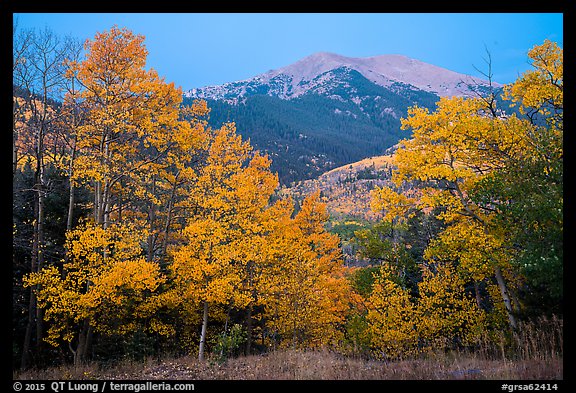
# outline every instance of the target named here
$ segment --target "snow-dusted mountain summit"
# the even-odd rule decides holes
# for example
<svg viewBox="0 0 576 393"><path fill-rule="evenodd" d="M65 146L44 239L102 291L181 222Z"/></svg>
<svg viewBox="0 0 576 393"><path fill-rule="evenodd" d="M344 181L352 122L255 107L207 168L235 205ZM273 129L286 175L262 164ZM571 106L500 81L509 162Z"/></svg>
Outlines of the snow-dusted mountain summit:
<svg viewBox="0 0 576 393"><path fill-rule="evenodd" d="M463 96L473 94L473 90L481 86L487 87L489 82L401 55L385 55L362 58L353 58L325 52L318 52L287 66L267 72L246 80L192 89L185 93L189 97L235 102L247 96L258 94L264 94L285 99L293 99L309 92L322 94L330 82L336 82L337 76L347 71L354 70L373 83L380 86L390 88L398 84L405 85L441 96ZM501 86L493 82L494 87Z"/></svg>
<svg viewBox="0 0 576 393"><path fill-rule="evenodd" d="M409 106L418 106L434 110L440 96L465 96L485 92L491 87L487 82L400 55L387 55L364 58L354 58L322 52L314 54L292 64L245 80L192 89L185 93L185 101L200 98L208 100L211 126L218 126L225 122L234 121L239 132L251 141L254 147L268 154L273 159L272 170L277 171L283 184L315 177L333 168L373 156L380 155L400 140L410 136L410 130L401 130L401 118L406 117ZM492 87L499 88L498 84L493 83Z"/></svg>

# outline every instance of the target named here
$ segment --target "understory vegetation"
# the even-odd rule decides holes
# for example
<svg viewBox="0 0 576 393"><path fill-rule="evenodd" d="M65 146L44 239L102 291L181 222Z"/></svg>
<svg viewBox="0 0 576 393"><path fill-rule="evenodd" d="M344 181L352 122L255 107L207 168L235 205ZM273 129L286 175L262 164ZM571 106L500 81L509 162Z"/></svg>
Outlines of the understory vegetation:
<svg viewBox="0 0 576 393"><path fill-rule="evenodd" d="M563 380L563 358L562 345L563 327L561 321L544 319L535 324L524 327L522 336L516 336L510 346L504 341L497 343L492 340L479 341L475 350L440 352L389 362L342 354L324 349L316 350L280 350L263 354L227 358L224 362L215 352L208 361L201 362L191 356L165 356L161 358L149 357L138 361L127 359L110 363L91 362L76 366L68 365L14 372L14 379L31 380L505 380Z"/></svg>

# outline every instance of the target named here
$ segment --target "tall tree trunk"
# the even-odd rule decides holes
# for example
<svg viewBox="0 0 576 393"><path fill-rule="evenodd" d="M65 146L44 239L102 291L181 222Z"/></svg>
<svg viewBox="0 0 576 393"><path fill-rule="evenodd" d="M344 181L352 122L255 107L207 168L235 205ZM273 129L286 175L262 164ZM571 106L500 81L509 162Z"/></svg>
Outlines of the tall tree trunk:
<svg viewBox="0 0 576 393"><path fill-rule="evenodd" d="M150 205L149 212L149 232L147 240L147 262L152 262L154 254L154 250L156 242L155 239L154 229L155 211L155 207Z"/></svg>
<svg viewBox="0 0 576 393"><path fill-rule="evenodd" d="M247 339L246 343L245 352L246 356L249 356L251 352L252 336L252 313L253 307L251 303L248 307L247 314L246 322L247 332Z"/></svg>
<svg viewBox="0 0 576 393"><path fill-rule="evenodd" d="M156 217L156 205L153 201L149 201L149 210L148 214L149 224L149 232L147 242L147 261L152 263L154 253L154 249L156 245L155 223ZM153 196L156 191L155 183L157 179L153 175L152 184L152 188L151 192Z"/></svg>
<svg viewBox="0 0 576 393"><path fill-rule="evenodd" d="M78 343L77 347L75 351L73 351L74 357L74 365L79 365L85 362L88 351L92 330L88 319L84 319L84 321L80 333L78 337Z"/></svg>
<svg viewBox="0 0 576 393"><path fill-rule="evenodd" d="M205 347L206 335L208 320L208 302L204 300L203 311L203 318L201 334L199 348L199 354L198 359L201 361L205 360L204 359L204 355Z"/></svg>
<svg viewBox="0 0 576 393"><path fill-rule="evenodd" d="M29 367L30 363L31 339L32 337L34 323L34 319L36 314L35 310L36 306L36 301L34 292L34 288L30 288L30 298L28 306L28 320L25 331L24 340L22 350L21 365L21 369L26 369Z"/></svg>
<svg viewBox="0 0 576 393"><path fill-rule="evenodd" d="M43 190L39 193L38 202L38 217L37 240L38 246L37 273L43 268L44 262L44 199ZM43 338L43 310L36 305L36 342L37 352L39 352L42 346ZM41 183L43 180L41 176Z"/></svg>
<svg viewBox="0 0 576 393"><path fill-rule="evenodd" d="M94 185L94 205L93 214L95 224L100 222L99 216L100 212L101 188L101 181L96 181Z"/></svg>
<svg viewBox="0 0 576 393"><path fill-rule="evenodd" d="M77 138L75 133L74 135L71 150L70 162L68 172L69 194L69 201L67 219L67 223L66 230L69 231L72 229L75 199L75 188L72 179L74 175L74 162L76 154L76 142Z"/></svg>
<svg viewBox="0 0 576 393"><path fill-rule="evenodd" d="M500 289L501 295L504 302L505 307L509 322L510 327L513 331L517 331L517 324L516 319L514 315L510 296L501 270L499 266L495 266L495 275L499 289Z"/></svg>
<svg viewBox="0 0 576 393"><path fill-rule="evenodd" d="M110 188L109 181L107 180L105 181L102 201L101 212L100 214L101 218L100 224L101 223L103 228L106 229L110 226L110 219L109 215L110 209Z"/></svg>
<svg viewBox="0 0 576 393"><path fill-rule="evenodd" d="M474 281L475 298L477 306L480 310L482 308L481 303L481 299L479 283L476 281Z"/></svg>
<svg viewBox="0 0 576 393"><path fill-rule="evenodd" d="M35 193L34 206L34 218L33 233L32 250L30 262L30 272L33 273L39 272L43 264L43 241L44 243L43 228L44 212L43 165L42 160L40 155L43 148L43 144L37 140L36 153L35 183L34 188ZM37 306L36 298L34 292L37 288L33 287L30 294L28 312L28 319L24 339L21 366L25 369L29 364L29 355L32 348L32 337L34 331L35 333L36 353L40 348L42 340L42 312ZM42 131L39 130L37 138L41 138Z"/></svg>
<svg viewBox="0 0 576 393"><path fill-rule="evenodd" d="M69 180L69 202L67 218L67 223L66 230L69 231L72 229L73 217L75 198L75 189L73 185L71 180Z"/></svg>

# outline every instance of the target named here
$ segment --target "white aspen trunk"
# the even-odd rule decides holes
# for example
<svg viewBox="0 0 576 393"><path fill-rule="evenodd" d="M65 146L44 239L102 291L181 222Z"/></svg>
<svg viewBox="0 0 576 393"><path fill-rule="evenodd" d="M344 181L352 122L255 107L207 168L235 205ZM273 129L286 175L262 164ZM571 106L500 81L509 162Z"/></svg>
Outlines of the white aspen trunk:
<svg viewBox="0 0 576 393"><path fill-rule="evenodd" d="M74 210L75 196L74 190L75 190L72 179L73 173L73 164L75 153L75 151L72 152L71 160L69 168L69 175L68 179L69 185L69 202L67 220L67 224L66 228L69 232L72 228L73 214Z"/></svg>
<svg viewBox="0 0 576 393"><path fill-rule="evenodd" d="M510 296L501 270L499 266L495 266L495 275L497 282L499 288L503 299L510 326L513 331L517 331L517 324L516 319L514 315Z"/></svg>
<svg viewBox="0 0 576 393"><path fill-rule="evenodd" d="M208 302L206 301L204 302L203 313L203 318L201 334L199 348L199 354L198 359L201 361L205 360L204 359L204 355L205 347L206 335L208 320Z"/></svg>

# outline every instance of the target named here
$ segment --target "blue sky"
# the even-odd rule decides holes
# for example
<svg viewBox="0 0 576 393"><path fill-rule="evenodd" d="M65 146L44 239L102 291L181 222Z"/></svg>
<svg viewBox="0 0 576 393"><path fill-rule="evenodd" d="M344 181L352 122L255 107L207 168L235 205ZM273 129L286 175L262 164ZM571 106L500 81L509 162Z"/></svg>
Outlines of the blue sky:
<svg viewBox="0 0 576 393"><path fill-rule="evenodd" d="M115 25L128 28L146 37L145 43L149 53L147 65L154 68L168 80L185 89L246 79L267 71L287 65L316 52L332 52L351 57L363 57L387 54L401 54L461 73L480 76L475 67L487 72L485 60L488 49L492 60L493 79L500 83L510 83L529 68L527 53L529 49L549 38L563 47L563 15L559 13L177 13L131 13L127 14L103 13L14 13L19 28L49 28L61 36L70 35L83 41Z"/></svg>

